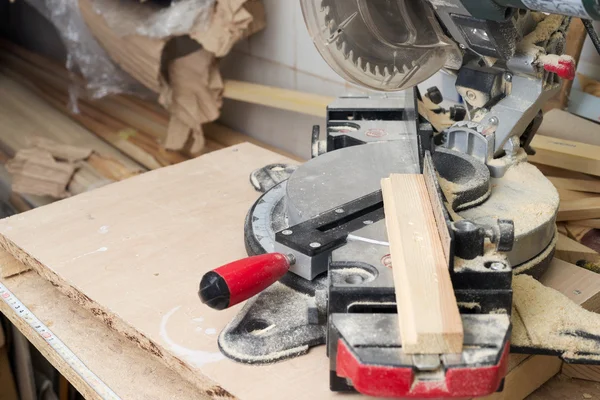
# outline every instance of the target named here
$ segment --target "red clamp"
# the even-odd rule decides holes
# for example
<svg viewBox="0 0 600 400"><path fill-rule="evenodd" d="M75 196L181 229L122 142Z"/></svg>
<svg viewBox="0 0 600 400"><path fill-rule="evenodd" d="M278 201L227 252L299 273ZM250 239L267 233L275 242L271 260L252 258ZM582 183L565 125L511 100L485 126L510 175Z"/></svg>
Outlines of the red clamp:
<svg viewBox="0 0 600 400"><path fill-rule="evenodd" d="M398 368L387 366L362 364L349 348L343 340L339 340L337 352L337 376L349 379L356 390L363 394L376 397L397 398L418 398L425 399L430 398L463 399L486 396L496 392L507 372L510 349L509 343L506 344L498 364L473 368L450 368L446 370L444 381L418 381L412 368Z"/></svg>
<svg viewBox="0 0 600 400"><path fill-rule="evenodd" d="M574 59L570 56L566 55L561 56L555 55L545 55L540 57L540 61L542 64L544 69L549 72L556 73L560 78L568 80L573 80L576 75L576 63Z"/></svg>

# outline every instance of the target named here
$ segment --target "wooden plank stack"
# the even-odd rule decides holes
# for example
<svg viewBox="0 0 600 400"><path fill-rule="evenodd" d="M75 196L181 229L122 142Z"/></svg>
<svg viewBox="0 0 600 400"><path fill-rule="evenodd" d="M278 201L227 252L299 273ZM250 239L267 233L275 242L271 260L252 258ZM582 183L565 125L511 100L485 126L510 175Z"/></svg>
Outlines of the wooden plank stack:
<svg viewBox="0 0 600 400"><path fill-rule="evenodd" d="M165 150L169 120L169 113L156 103L125 95L112 96L97 100L78 98L76 113L69 106L69 88L77 87L83 92L85 83L81 77L69 72L60 64L19 47L9 42L0 40L0 86L6 95L0 101L3 125L0 129L0 160L3 165L20 151L30 151L33 142L40 137L64 145L69 145L92 150L92 154L83 163L79 163L74 174L64 175L69 182L65 192L46 190L46 194L53 194L55 198L81 193L112 181L118 181L141 172L179 163L195 156L247 141L269 148L269 146L217 123L204 125L205 138L203 151L194 154L189 148L179 151ZM232 81L231 91L235 97L241 93L265 93L261 86ZM29 201L39 205L49 202L52 198L39 199L29 196ZM318 104L324 107L325 101L319 103L318 96L305 95L312 101L303 104ZM25 194L36 194L47 182L40 181L39 185ZM287 102L279 102L283 107L292 108L295 100L291 99ZM259 102L267 102L264 94L256 97ZM18 208L24 211L30 207L21 204ZM16 189L23 189L23 185L14 184Z"/></svg>
<svg viewBox="0 0 600 400"><path fill-rule="evenodd" d="M600 125L580 118L561 110L553 110L547 114L538 134L532 142L532 147L537 151L535 155L529 157L530 162L535 163L556 187L561 200L557 219L560 235L557 247L556 257L585 267L595 271L600 271L598 248L593 249L587 246L592 245L597 234L593 228L600 228Z"/></svg>

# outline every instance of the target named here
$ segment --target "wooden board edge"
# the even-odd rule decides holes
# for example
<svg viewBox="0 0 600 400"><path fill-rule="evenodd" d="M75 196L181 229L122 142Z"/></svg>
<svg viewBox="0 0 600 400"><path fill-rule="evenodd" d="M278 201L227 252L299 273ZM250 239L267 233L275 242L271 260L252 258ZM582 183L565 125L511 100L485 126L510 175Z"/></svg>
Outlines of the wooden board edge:
<svg viewBox="0 0 600 400"><path fill-rule="evenodd" d="M507 374L503 391L478 399L481 400L520 400L524 399L543 385L561 371L562 361L557 357L536 355L528 358Z"/></svg>
<svg viewBox="0 0 600 400"><path fill-rule="evenodd" d="M83 378L74 372L65 360L61 357L56 357L53 350L48 346L43 338L30 326L22 319L12 312L10 308L6 302L0 300L0 312L7 317L27 339L30 343L34 345L38 350L63 376L67 377L73 386L88 400L105 400L85 382Z"/></svg>
<svg viewBox="0 0 600 400"><path fill-rule="evenodd" d="M108 309L93 300L75 287L71 285L7 238L0 234L0 248L10 254L26 266L34 270L42 277L54 285L62 293L98 318L108 327L137 345L152 357L158 360L166 366L177 373L200 390L219 388L220 392L225 397L232 399L236 397L228 392L216 382L196 371L192 370L184 361L171 354L158 343L151 340L143 333L133 327L117 316L113 317ZM45 357L49 354L46 350Z"/></svg>

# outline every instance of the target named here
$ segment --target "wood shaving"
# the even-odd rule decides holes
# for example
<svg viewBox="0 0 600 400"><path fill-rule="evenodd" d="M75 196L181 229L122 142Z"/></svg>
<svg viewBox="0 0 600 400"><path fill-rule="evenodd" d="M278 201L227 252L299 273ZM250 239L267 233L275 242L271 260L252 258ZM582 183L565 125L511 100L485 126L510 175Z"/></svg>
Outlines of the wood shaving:
<svg viewBox="0 0 600 400"><path fill-rule="evenodd" d="M516 311L513 315L513 321L514 331L511 339L513 344L520 347L540 347L561 351L600 353L600 348L598 341L582 337L578 332L600 332L600 315L586 310L571 301L568 297L553 289L547 287L528 275L521 275L513 277L513 303Z"/></svg>

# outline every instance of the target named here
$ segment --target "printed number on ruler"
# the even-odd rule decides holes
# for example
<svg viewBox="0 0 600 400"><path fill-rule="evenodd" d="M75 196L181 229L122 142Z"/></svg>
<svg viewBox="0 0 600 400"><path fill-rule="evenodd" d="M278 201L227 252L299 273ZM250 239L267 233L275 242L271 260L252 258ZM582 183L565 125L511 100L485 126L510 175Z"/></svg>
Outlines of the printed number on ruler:
<svg viewBox="0 0 600 400"><path fill-rule="evenodd" d="M120 397L115 393L101 380L91 371L85 365L63 342L59 339L28 309L0 282L0 298L10 307L15 311L18 316L22 319L40 335L54 350L100 397L106 400L120 400Z"/></svg>

